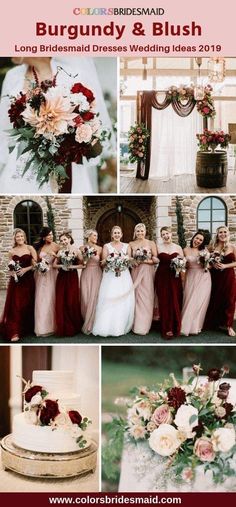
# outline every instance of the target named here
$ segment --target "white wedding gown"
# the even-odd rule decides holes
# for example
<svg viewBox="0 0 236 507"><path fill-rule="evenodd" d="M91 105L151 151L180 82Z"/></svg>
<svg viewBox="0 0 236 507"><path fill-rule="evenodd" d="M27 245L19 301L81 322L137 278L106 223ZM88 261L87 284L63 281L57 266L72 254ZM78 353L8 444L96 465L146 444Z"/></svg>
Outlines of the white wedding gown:
<svg viewBox="0 0 236 507"><path fill-rule="evenodd" d="M54 192L48 183L39 188L35 174L29 169L23 177L22 174L27 158L27 154L20 156L17 160L17 147L9 154L9 146L14 146L13 141L6 132L13 127L9 119L8 112L10 105L10 97L16 97L23 89L27 65L23 64L15 67L8 71L3 82L0 106L0 190L2 194L49 194ZM56 73L59 66L64 70L58 72L57 81L58 85L67 88L76 82L80 82L91 89L94 93L96 100L96 112L98 112L104 128L111 129L111 123L104 100L95 65L92 59L87 57L65 58L56 57L51 59L51 65L53 77ZM87 161L84 157L83 164L72 164L72 193L90 194L98 192L97 171L97 165L100 161L100 157ZM72 77L68 76L69 73Z"/></svg>
<svg viewBox="0 0 236 507"><path fill-rule="evenodd" d="M101 336L105 337L112 336L121 336L130 332L132 328L134 316L135 301L133 283L129 270L122 271L120 276L116 277L113 271L103 272L102 282L100 286L94 324L92 332L93 336ZM124 243L122 247L122 254L127 256L128 245ZM109 253L116 253L114 248L110 243L106 245Z"/></svg>

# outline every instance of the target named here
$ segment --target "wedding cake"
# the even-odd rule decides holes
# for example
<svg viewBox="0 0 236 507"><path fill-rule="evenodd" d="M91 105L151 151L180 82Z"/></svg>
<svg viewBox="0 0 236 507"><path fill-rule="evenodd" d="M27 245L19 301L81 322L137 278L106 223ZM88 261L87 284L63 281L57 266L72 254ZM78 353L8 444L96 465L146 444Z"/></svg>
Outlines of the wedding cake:
<svg viewBox="0 0 236 507"><path fill-rule="evenodd" d="M24 412L13 417L13 444L26 450L43 453L65 453L77 451L85 448L89 446L91 441L88 437L87 426L91 421L86 417L82 417L80 412L81 402L80 396L74 392L73 371L34 371L33 376L32 383L25 383L24 396Z"/></svg>

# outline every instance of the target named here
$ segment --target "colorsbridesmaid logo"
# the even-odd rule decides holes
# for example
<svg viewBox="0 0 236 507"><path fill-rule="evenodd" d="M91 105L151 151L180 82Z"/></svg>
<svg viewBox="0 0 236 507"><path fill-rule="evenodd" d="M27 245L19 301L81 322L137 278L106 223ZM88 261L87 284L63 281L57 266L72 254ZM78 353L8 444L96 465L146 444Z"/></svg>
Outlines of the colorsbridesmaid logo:
<svg viewBox="0 0 236 507"><path fill-rule="evenodd" d="M151 7L143 8L145 7L131 8L120 8L108 7L104 8L100 7L76 7L72 10L74 15L103 15L107 16L111 15L118 16L130 16L128 15L137 16L162 16L165 12L163 8L159 7L149 8Z"/></svg>

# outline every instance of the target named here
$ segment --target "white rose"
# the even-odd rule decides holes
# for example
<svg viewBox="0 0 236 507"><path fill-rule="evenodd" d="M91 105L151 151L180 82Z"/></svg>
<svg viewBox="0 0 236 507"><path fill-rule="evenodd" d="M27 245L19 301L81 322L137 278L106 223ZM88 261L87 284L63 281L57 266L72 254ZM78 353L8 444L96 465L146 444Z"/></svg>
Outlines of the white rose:
<svg viewBox="0 0 236 507"><path fill-rule="evenodd" d="M178 431L172 426L168 424L161 424L158 428L151 433L149 440L149 444L152 449L158 454L162 456L169 456L175 453L179 446L181 442L178 438Z"/></svg>
<svg viewBox="0 0 236 507"><path fill-rule="evenodd" d="M219 428L214 431L211 438L214 450L217 452L217 451L222 452L228 452L235 444L235 433L234 429L223 427L224 428Z"/></svg>
<svg viewBox="0 0 236 507"><path fill-rule="evenodd" d="M38 419L37 414L36 412L32 410L33 411L26 411L25 414L25 418L27 422L27 423L35 425L39 424L38 423Z"/></svg>
<svg viewBox="0 0 236 507"><path fill-rule="evenodd" d="M32 397L30 403L31 407L32 406L40 405L42 401L42 397L40 393L38 393Z"/></svg>
<svg viewBox="0 0 236 507"><path fill-rule="evenodd" d="M75 140L79 143L85 142L86 143L90 142L90 141L92 137L92 130L89 124L83 124L79 126L78 126L76 130Z"/></svg>
<svg viewBox="0 0 236 507"><path fill-rule="evenodd" d="M187 434L189 439L190 438L192 437L192 433L193 427L195 427L198 423L198 410L194 407L191 405L181 405L177 411L174 421L179 430ZM196 416L193 421L194 422L189 422L192 416Z"/></svg>

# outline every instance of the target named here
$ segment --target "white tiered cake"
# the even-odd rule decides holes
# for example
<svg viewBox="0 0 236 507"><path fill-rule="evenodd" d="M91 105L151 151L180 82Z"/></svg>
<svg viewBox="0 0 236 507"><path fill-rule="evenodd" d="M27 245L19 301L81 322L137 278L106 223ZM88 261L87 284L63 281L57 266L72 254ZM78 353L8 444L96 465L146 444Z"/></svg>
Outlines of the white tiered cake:
<svg viewBox="0 0 236 507"><path fill-rule="evenodd" d="M74 391L73 372L69 371L48 371L34 371L32 383L24 392L25 398L24 412L15 416L13 420L13 441L15 445L26 450L44 453L65 453L77 451L90 445L91 441L88 437L86 429L88 422L87 418L83 419L80 415L80 396L73 392Z"/></svg>

